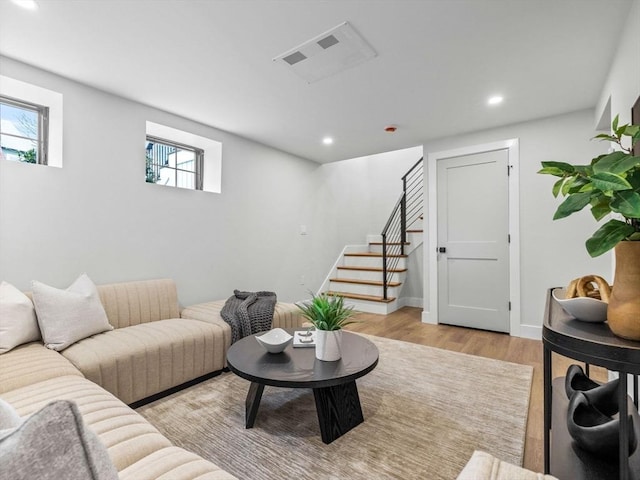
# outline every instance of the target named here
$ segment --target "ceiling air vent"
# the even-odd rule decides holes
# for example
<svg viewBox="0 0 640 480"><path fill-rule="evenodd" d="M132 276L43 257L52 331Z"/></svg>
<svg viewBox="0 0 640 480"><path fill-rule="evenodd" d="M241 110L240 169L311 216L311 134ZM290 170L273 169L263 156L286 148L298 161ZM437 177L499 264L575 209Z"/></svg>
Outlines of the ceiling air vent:
<svg viewBox="0 0 640 480"><path fill-rule="evenodd" d="M338 43L340 43L339 42L334 35L330 35L326 37L325 37L318 41L316 42L324 49L326 49Z"/></svg>
<svg viewBox="0 0 640 480"><path fill-rule="evenodd" d="M340 25L308 41L303 44L276 57L273 60L284 65L309 83L325 78L362 63L376 56L376 52L353 28L347 21Z"/></svg>
<svg viewBox="0 0 640 480"><path fill-rule="evenodd" d="M283 58L283 60L289 64L289 65L293 65L307 58L305 55L298 51L295 52Z"/></svg>

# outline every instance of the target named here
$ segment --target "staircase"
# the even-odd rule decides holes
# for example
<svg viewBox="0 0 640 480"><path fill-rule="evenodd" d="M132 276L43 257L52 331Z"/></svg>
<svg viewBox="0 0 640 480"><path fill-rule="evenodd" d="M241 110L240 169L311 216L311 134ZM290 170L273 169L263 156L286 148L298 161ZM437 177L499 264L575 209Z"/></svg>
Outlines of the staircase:
<svg viewBox="0 0 640 480"><path fill-rule="evenodd" d="M344 248L322 286L320 290L332 294L339 294L345 298L345 303L353 306L356 310L373 313L387 314L397 310L400 306L398 301L403 283L407 274L407 258L423 241L422 221L423 217L423 160L422 158L402 177L403 191L381 234L368 236L366 245L349 245Z"/></svg>

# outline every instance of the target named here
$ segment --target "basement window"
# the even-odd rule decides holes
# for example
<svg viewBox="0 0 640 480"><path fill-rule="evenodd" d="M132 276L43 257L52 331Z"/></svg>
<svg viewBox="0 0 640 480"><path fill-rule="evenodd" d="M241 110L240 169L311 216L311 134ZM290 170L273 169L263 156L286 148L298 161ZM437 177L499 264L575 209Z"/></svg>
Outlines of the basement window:
<svg viewBox="0 0 640 480"><path fill-rule="evenodd" d="M58 92L12 78L0 74L0 160L18 164L36 164L62 168L63 162L63 95Z"/></svg>
<svg viewBox="0 0 640 480"><path fill-rule="evenodd" d="M202 190L202 171L204 156L204 150L195 147L148 135L146 139L146 182L159 184L167 186L197 190Z"/></svg>
<svg viewBox="0 0 640 480"><path fill-rule="evenodd" d="M0 95L0 158L27 163L47 165L48 161L48 129L49 107L35 104L11 97Z"/></svg>
<svg viewBox="0 0 640 480"><path fill-rule="evenodd" d="M222 143L190 132L147 121L146 126L145 149L146 154L145 171L145 182L184 189L197 190L216 193L221 193L221 165Z"/></svg>

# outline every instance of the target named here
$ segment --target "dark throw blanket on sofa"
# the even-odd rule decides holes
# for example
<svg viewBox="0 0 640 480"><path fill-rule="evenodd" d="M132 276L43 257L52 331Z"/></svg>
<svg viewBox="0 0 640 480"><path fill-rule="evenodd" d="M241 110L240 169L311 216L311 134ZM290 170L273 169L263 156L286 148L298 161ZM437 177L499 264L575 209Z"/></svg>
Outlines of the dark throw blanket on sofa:
<svg viewBox="0 0 640 480"><path fill-rule="evenodd" d="M246 336L271 329L274 311L277 300L276 294L272 292L261 291L257 292L245 292L234 290L234 295L227 300L220 313L223 319L230 325L232 332L232 343Z"/></svg>

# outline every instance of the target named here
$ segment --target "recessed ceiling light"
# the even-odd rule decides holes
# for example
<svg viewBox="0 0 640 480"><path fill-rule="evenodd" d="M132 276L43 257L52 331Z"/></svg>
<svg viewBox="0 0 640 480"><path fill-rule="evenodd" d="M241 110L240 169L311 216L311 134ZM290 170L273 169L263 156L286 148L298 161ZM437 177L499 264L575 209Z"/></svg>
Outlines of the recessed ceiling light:
<svg viewBox="0 0 640 480"><path fill-rule="evenodd" d="M30 10L36 10L38 9L38 5L36 1L34 0L12 0L14 4L15 4L23 8Z"/></svg>
<svg viewBox="0 0 640 480"><path fill-rule="evenodd" d="M491 105L497 105L503 102L504 98L501 96L493 96L488 99L488 104Z"/></svg>
<svg viewBox="0 0 640 480"><path fill-rule="evenodd" d="M329 145L333 144L334 141L332 137L324 137L322 141L324 145Z"/></svg>

